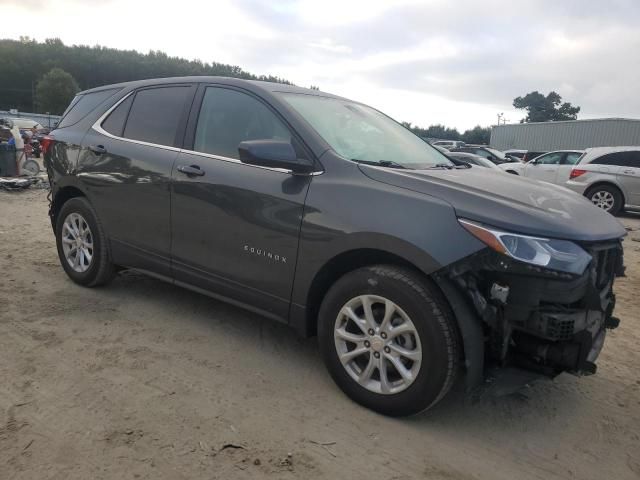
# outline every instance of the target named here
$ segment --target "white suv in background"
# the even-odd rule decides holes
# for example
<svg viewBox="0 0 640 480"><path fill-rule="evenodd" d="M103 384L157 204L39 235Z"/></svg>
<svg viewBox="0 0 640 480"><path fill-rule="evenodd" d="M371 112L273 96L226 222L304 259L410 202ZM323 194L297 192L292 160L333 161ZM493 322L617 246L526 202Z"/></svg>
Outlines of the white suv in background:
<svg viewBox="0 0 640 480"><path fill-rule="evenodd" d="M633 210L640 210L640 146L633 147L602 147L588 148L578 164L570 171L569 180L563 185L587 197L596 205L614 215L624 209Z"/></svg>

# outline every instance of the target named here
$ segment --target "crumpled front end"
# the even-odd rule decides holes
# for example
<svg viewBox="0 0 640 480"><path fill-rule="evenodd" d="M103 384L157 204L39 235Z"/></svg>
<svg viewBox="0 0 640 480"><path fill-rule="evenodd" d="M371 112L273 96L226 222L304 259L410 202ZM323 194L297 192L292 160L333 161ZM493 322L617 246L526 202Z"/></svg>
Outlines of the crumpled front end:
<svg viewBox="0 0 640 480"><path fill-rule="evenodd" d="M613 288L615 277L624 274L621 240L580 245L592 256L590 264L581 275L560 272L522 263L488 248L450 266L438 275L450 280L474 308L481 321L484 338L484 366L513 366L552 377L564 371L580 375L594 374L596 370L596 360L603 346L606 330L616 328L619 321L613 314L615 303Z"/></svg>

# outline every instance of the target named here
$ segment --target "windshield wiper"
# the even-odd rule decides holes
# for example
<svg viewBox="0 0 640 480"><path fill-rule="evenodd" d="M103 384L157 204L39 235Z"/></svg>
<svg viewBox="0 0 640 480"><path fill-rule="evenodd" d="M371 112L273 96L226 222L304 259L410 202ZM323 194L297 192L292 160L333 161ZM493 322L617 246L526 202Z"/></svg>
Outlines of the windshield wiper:
<svg viewBox="0 0 640 480"><path fill-rule="evenodd" d="M373 161L364 160L356 159L352 159L352 161L368 165L380 166L384 167L400 169L409 169L409 167L396 162L387 160Z"/></svg>
<svg viewBox="0 0 640 480"><path fill-rule="evenodd" d="M451 164L444 163L441 163L428 167L430 169L451 169L455 168L455 166Z"/></svg>

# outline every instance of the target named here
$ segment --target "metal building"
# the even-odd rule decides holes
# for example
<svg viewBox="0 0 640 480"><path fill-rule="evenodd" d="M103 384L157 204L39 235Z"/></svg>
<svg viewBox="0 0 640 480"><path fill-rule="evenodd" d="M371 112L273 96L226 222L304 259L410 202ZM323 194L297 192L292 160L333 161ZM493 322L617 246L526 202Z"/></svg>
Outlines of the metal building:
<svg viewBox="0 0 640 480"><path fill-rule="evenodd" d="M640 120L617 118L607 118L605 119L579 120L501 125L492 127L490 146L499 150L514 149L521 149L539 151L548 151L568 149L581 149L599 146L633 146L640 145Z"/></svg>

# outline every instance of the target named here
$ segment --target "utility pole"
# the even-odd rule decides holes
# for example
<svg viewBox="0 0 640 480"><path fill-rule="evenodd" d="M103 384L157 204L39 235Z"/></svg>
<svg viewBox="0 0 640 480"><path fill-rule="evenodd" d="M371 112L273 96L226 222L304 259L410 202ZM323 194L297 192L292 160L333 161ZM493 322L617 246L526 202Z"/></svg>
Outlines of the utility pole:
<svg viewBox="0 0 640 480"><path fill-rule="evenodd" d="M504 114L503 112L502 112L497 114L497 125L499 126L501 123L502 118L503 120Z"/></svg>

